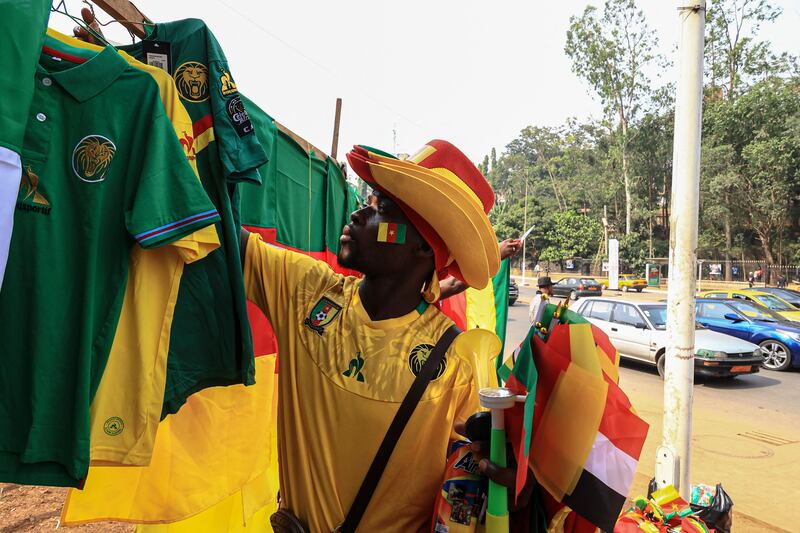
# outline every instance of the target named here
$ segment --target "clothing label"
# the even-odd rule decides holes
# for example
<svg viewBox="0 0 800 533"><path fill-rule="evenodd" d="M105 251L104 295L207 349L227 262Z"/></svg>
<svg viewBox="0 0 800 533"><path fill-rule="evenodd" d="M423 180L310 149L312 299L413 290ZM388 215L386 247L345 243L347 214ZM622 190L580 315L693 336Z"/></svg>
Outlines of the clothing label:
<svg viewBox="0 0 800 533"><path fill-rule="evenodd" d="M170 62L171 50L170 43L161 41L152 41L146 40L142 42L142 47L145 57L145 61L148 65L156 67L166 71L167 72L171 72L171 60Z"/></svg>

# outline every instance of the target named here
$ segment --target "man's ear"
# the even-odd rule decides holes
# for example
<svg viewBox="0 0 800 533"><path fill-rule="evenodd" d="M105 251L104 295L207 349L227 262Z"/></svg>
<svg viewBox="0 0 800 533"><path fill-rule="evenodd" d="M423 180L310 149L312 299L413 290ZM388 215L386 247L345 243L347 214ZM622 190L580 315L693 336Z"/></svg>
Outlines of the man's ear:
<svg viewBox="0 0 800 533"><path fill-rule="evenodd" d="M415 253L421 257L428 258L434 258L434 253L432 249L429 245L424 239L420 239L418 244L415 249Z"/></svg>

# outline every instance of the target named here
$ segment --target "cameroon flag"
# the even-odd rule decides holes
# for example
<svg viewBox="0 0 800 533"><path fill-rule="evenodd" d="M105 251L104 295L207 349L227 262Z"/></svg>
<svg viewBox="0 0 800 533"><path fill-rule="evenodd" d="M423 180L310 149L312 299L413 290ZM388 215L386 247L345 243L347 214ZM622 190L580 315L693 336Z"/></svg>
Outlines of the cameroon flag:
<svg viewBox="0 0 800 533"><path fill-rule="evenodd" d="M405 243L406 232L406 228L405 224L391 223L379 223L379 227L377 239L380 242L403 244Z"/></svg>
<svg viewBox="0 0 800 533"><path fill-rule="evenodd" d="M508 291L510 279L509 260L505 259L501 262L499 270L484 289L477 289L469 288L465 291L439 303L441 309L461 330L474 329L486 329L495 333L504 347L508 312Z"/></svg>

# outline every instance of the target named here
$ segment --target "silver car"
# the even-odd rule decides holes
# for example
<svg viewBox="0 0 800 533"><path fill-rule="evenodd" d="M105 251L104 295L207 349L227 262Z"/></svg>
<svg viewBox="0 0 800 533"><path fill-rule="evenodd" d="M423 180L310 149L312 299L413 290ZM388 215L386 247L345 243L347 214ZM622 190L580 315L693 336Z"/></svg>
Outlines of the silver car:
<svg viewBox="0 0 800 533"><path fill-rule="evenodd" d="M605 332L622 357L626 357L656 365L660 376L664 376L664 356L667 339L666 325L667 307L662 303L646 303L615 299L589 298L579 302L573 309ZM730 377L758 372L763 356L760 348L756 345L732 336L712 331L697 323L695 346L695 370L698 374L717 377Z"/></svg>

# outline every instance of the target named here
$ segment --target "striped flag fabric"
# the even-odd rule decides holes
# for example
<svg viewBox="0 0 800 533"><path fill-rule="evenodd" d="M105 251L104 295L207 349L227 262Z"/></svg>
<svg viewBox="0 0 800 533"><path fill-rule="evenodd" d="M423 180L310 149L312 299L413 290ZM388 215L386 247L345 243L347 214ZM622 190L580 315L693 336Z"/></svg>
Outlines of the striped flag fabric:
<svg viewBox="0 0 800 533"><path fill-rule="evenodd" d="M507 431L516 435L512 440L518 458L529 457L527 462L518 464L518 492L523 487L529 464L539 483L555 501L568 507L599 528L611 531L625 502L648 430L648 425L636 415L628 399L617 384L619 355L603 333L574 312L547 304L542 323L548 325L555 319L555 325L544 336L533 327L513 361L508 383L512 383L518 366L533 364L538 375L532 412L526 410L520 432L518 420L506 418Z"/></svg>
<svg viewBox="0 0 800 533"><path fill-rule="evenodd" d="M486 329L495 333L504 347L506 333L508 310L508 293L510 278L509 259L502 260L499 269L485 289L477 289L469 288L465 291L439 302L440 309L462 330L475 329ZM501 347L500 354L504 353Z"/></svg>

